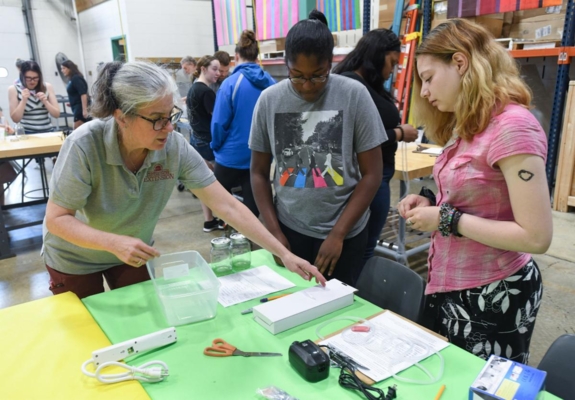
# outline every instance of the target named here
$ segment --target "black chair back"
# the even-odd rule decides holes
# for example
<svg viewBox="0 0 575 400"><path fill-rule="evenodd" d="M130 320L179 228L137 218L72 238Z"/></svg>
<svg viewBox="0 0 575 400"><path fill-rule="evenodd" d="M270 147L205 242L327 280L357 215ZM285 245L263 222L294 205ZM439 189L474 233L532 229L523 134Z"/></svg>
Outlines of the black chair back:
<svg viewBox="0 0 575 400"><path fill-rule="evenodd" d="M549 348L538 366L538 369L548 372L545 383L545 390L565 400L575 400L575 334L565 334L556 339Z"/></svg>
<svg viewBox="0 0 575 400"><path fill-rule="evenodd" d="M414 322L419 323L422 315L424 304L424 293L426 284L422 277L407 267L397 262L381 257L375 256L368 260L363 269L356 285L358 291L357 295L362 298L380 307L394 312Z"/></svg>

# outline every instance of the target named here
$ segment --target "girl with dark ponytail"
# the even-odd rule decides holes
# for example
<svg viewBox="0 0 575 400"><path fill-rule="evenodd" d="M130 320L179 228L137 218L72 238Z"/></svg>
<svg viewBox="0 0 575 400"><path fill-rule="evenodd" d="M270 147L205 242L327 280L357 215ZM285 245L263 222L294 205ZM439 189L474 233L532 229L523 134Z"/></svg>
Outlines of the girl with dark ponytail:
<svg viewBox="0 0 575 400"><path fill-rule="evenodd" d="M286 63L289 78L263 92L254 112L250 142L252 153L252 183L257 204L267 228L296 254L317 266L321 272L348 284L354 284L359 274L367 241L368 207L382 180L382 162L380 145L387 139L381 120L375 117L377 112L366 88L357 82L337 75L330 75L334 43L324 15L315 9L309 19L300 21L291 28L286 38ZM276 198L274 205L269 179L272 158L276 160L274 183Z"/></svg>

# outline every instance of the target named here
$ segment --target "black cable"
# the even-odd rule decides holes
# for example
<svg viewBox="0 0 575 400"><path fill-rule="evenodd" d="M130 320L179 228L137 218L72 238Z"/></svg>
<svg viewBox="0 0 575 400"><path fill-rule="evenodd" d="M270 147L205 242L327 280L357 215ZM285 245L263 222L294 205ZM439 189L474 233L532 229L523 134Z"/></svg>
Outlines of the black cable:
<svg viewBox="0 0 575 400"><path fill-rule="evenodd" d="M330 357L341 369L340 375L338 381L340 386L349 390L356 390L361 392L367 400L392 400L396 398L396 386L388 387L388 391L387 396L383 390L367 384L361 381L356 375L357 367L344 358L340 357L340 355L334 352L330 352Z"/></svg>

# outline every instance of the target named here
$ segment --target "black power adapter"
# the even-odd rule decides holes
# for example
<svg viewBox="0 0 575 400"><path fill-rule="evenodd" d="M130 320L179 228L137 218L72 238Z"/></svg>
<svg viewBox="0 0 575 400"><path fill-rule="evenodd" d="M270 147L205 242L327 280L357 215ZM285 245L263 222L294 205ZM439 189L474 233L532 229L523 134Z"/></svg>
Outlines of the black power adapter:
<svg viewBox="0 0 575 400"><path fill-rule="evenodd" d="M289 349L289 361L293 368L308 382L317 382L327 378L329 376L330 364L330 357L316 344L310 340L306 340L301 342L296 341L292 343Z"/></svg>

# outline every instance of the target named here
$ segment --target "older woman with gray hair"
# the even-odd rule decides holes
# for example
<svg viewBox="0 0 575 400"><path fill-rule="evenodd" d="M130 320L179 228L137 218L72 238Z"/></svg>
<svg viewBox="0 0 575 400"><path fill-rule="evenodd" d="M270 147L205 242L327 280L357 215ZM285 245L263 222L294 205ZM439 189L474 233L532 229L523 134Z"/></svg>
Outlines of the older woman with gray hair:
<svg viewBox="0 0 575 400"><path fill-rule="evenodd" d="M106 65L95 83L91 113L97 119L81 126L64 142L51 179L51 192L44 223L44 260L50 276L50 290L55 294L71 290L81 298L104 291L102 275L113 289L149 279L144 263L161 254L151 244L152 235L158 219L178 181L243 234L281 259L289 270L308 280L314 278L324 285L325 279L314 266L294 255L269 233L245 206L230 195L217 181L201 157L180 135L172 134L173 126L181 116L181 110L175 106L179 95L175 82L166 71L152 64L141 62L123 64L115 62Z"/></svg>

